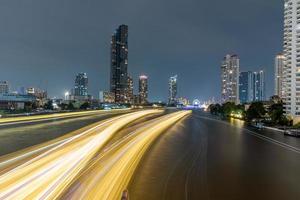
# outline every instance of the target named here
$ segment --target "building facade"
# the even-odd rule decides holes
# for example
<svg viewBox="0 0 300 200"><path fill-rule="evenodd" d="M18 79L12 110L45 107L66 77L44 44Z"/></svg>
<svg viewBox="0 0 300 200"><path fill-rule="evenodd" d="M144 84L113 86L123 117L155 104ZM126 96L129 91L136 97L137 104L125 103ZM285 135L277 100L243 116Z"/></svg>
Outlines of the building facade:
<svg viewBox="0 0 300 200"><path fill-rule="evenodd" d="M128 74L127 70L128 66L128 26L126 25L120 25L113 35L112 34L111 45L111 59L110 82L110 91L115 94L115 102L118 103L127 103L126 96L126 91L128 87L127 84L128 78Z"/></svg>
<svg viewBox="0 0 300 200"><path fill-rule="evenodd" d="M241 104L250 103L256 101L265 101L265 74L263 70L256 72L249 71L240 73L239 82L239 94L240 102Z"/></svg>
<svg viewBox="0 0 300 200"><path fill-rule="evenodd" d="M253 101L264 101L266 100L265 96L265 74L263 70L262 70L258 72L253 72Z"/></svg>
<svg viewBox="0 0 300 200"><path fill-rule="evenodd" d="M175 76L170 77L169 82L169 91L168 104L171 105L176 104L177 102L177 82L178 78L176 74Z"/></svg>
<svg viewBox="0 0 300 200"><path fill-rule="evenodd" d="M283 83L282 85L284 62L285 64L285 59L284 55L280 53L281 54L276 55L275 60L274 69L275 73L274 78L274 95L279 96L281 99L282 95L282 89Z"/></svg>
<svg viewBox="0 0 300 200"><path fill-rule="evenodd" d="M114 103L115 101L114 97L116 97L113 95L115 94L108 91L100 91L99 94L99 102L102 103Z"/></svg>
<svg viewBox="0 0 300 200"><path fill-rule="evenodd" d="M223 60L221 67L221 74L222 84L221 82L222 88L222 92L221 96L222 102L232 102L238 104L239 104L239 63L240 61L238 56L236 55L226 55Z"/></svg>
<svg viewBox="0 0 300 200"><path fill-rule="evenodd" d="M239 78L239 93L240 103L243 104L248 103L253 101L253 72L249 71L245 72L241 72Z"/></svg>
<svg viewBox="0 0 300 200"><path fill-rule="evenodd" d="M286 114L294 118L294 122L299 121L300 113L300 39L299 41L300 33L300 25L298 24L300 16L299 8L300 4L299 0L285 0L284 7L284 35L283 54L285 58L285 61L283 69L282 92L282 97L284 104L284 109Z"/></svg>
<svg viewBox="0 0 300 200"><path fill-rule="evenodd" d="M86 73L80 73L76 76L75 81L74 92L74 96L88 96L88 78Z"/></svg>
<svg viewBox="0 0 300 200"><path fill-rule="evenodd" d="M148 103L148 77L144 75L141 75L139 78L139 104L144 105Z"/></svg>
<svg viewBox="0 0 300 200"><path fill-rule="evenodd" d="M127 103L134 104L134 93L133 82L133 78L130 76L128 76L127 81L127 89L126 93L127 93L126 97L126 101Z"/></svg>
<svg viewBox="0 0 300 200"><path fill-rule="evenodd" d="M0 94L5 94L9 93L9 85L7 81L0 81Z"/></svg>

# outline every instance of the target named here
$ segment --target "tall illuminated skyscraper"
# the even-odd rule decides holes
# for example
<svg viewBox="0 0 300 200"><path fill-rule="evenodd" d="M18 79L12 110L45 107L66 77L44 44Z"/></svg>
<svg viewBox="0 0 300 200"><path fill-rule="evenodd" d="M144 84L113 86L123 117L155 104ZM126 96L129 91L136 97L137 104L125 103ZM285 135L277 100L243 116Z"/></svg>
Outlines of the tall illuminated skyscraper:
<svg viewBox="0 0 300 200"><path fill-rule="evenodd" d="M262 70L258 72L253 72L253 85L254 83L253 90L253 101L265 101L265 74L263 70Z"/></svg>
<svg viewBox="0 0 300 200"><path fill-rule="evenodd" d="M176 74L175 76L171 77L170 76L169 83L169 97L168 102L171 106L172 105L177 103L177 80L178 78Z"/></svg>
<svg viewBox="0 0 300 200"><path fill-rule="evenodd" d="M141 75L139 78L139 103L143 105L144 105L148 103L148 77L144 75Z"/></svg>
<svg viewBox="0 0 300 200"><path fill-rule="evenodd" d="M80 73L76 76L75 80L74 95L75 96L88 96L88 78L86 73Z"/></svg>
<svg viewBox="0 0 300 200"><path fill-rule="evenodd" d="M134 102L134 94L132 93L134 93L133 89L134 91L133 84L133 80L131 76L128 76L127 81L127 88L126 95L127 93L126 98L127 103L133 104Z"/></svg>
<svg viewBox="0 0 300 200"><path fill-rule="evenodd" d="M300 58L300 39L299 41L300 33L300 29L299 20L300 16L299 7L299 0L285 0L284 7L284 36L283 53L285 62L283 68L282 91L282 97L284 104L284 109L286 114L294 118L295 123L300 120Z"/></svg>
<svg viewBox="0 0 300 200"><path fill-rule="evenodd" d="M110 90L115 96L115 102L118 103L127 103L126 96L128 76L127 70L128 66L128 26L126 25L120 25L113 35L112 34L111 45L111 61L110 84Z"/></svg>
<svg viewBox="0 0 300 200"><path fill-rule="evenodd" d="M253 72L249 71L245 72L241 72L239 78L239 94L240 102L241 104L248 103L253 101Z"/></svg>
<svg viewBox="0 0 300 200"><path fill-rule="evenodd" d="M239 104L239 61L240 61L237 55L226 55L223 60L221 67L222 90L222 102L232 102L238 104Z"/></svg>
<svg viewBox="0 0 300 200"><path fill-rule="evenodd" d="M275 66L274 72L275 70L274 81L274 95L276 95L280 97L282 97L282 87L283 71L285 59L284 55L280 53L281 54L276 55L275 59L275 63L274 68Z"/></svg>

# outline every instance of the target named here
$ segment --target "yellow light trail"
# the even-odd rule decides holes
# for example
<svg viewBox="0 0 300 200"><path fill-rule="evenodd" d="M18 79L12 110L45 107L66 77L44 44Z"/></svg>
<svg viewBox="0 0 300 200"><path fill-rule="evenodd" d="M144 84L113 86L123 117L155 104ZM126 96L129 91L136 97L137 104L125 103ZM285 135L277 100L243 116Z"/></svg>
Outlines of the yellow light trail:
<svg viewBox="0 0 300 200"><path fill-rule="evenodd" d="M132 137L129 137L127 141L122 145L118 144L104 153L107 155L102 155L92 163L89 164L89 168L85 171L79 179L75 181L66 193L61 197L67 199L99 199L112 200L121 199L121 194L127 187L132 176L143 156L149 147L158 136L165 130L177 121L191 113L191 111L181 111L161 117L152 121L151 123L135 131Z"/></svg>
<svg viewBox="0 0 300 200"><path fill-rule="evenodd" d="M113 110L102 110L86 111L76 112L60 113L50 114L40 115L28 116L18 117L0 118L0 125L3 124L13 124L31 121L37 121L53 119L58 119L62 118L73 117L89 115L98 114L102 114L115 113L122 112L130 110L131 109L117 109Z"/></svg>
<svg viewBox="0 0 300 200"><path fill-rule="evenodd" d="M147 115L160 113L163 111L155 110L146 110L127 114L107 120L92 128L80 134L51 145L53 145L39 155L12 168L0 176L0 199L53 199L59 196L88 164L94 156L115 133L129 123ZM0 163L0 168L2 167L6 168L17 160L22 160L22 155L19 155L19 158L11 158Z"/></svg>

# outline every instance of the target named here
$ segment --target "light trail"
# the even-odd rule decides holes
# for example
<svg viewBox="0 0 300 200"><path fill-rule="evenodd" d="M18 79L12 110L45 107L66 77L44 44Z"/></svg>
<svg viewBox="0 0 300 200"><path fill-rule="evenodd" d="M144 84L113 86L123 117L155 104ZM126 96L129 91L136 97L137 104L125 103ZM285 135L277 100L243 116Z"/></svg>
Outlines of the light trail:
<svg viewBox="0 0 300 200"><path fill-rule="evenodd" d="M145 126L137 130L130 136L124 139L124 141L119 141L117 145L106 151L104 155L99 156L94 162L89 164L89 167L78 180L74 182L67 192L62 197L66 199L100 199L110 200L121 199L122 192L126 189L131 178L138 165L145 153L156 138L165 130L179 120L191 113L191 111L181 111L161 117L152 121ZM125 143L121 146L121 142Z"/></svg>
<svg viewBox="0 0 300 200"><path fill-rule="evenodd" d="M94 156L115 133L129 123L147 115L160 113L163 111L155 110L147 110L128 114L122 116L116 117L101 123L97 126L90 129L80 134L60 142L39 155L8 171L0 176L0 199L53 199L58 197L69 185L87 165ZM15 158L11 158L9 163L13 163ZM7 165L4 160L1 165ZM17 160L22 158L22 154L21 157L17 158Z"/></svg>
<svg viewBox="0 0 300 200"><path fill-rule="evenodd" d="M14 117L4 118L0 118L0 126L7 125L11 125L23 123L44 121L48 120L65 118L72 117L84 116L98 114L104 114L124 112L131 110L129 109L116 109L114 110L104 110L84 111L78 112L58 113L54 114L36 115L32 116Z"/></svg>

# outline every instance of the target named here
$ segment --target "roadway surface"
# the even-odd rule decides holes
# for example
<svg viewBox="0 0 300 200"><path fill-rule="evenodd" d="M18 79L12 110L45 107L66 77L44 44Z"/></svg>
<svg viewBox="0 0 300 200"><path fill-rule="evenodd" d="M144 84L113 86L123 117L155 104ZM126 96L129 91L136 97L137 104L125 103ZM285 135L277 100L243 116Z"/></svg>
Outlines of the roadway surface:
<svg viewBox="0 0 300 200"><path fill-rule="evenodd" d="M260 131L245 127L242 121L234 120L227 122L214 119L210 115L196 111L191 114L187 112L162 111L152 110L121 115L116 113L109 115L86 116L42 122L36 122L24 123L17 126L0 126L0 141L3 149L9 148L10 153L25 147L19 144L19 140L24 142L26 147L36 143L47 142L17 152L0 157L0 199L21 199L38 197L44 199L120 199L122 191L128 189L130 200L149 200L168 199L172 200L199 199L210 199L215 200L222 199L283 199L296 200L300 199L300 138L287 137L276 131L264 130ZM14 143L11 148L3 139ZM41 138L30 143L30 138L36 137ZM52 127L50 123L59 123ZM10 138L8 134L17 134ZM22 138L15 139L21 134Z"/></svg>

